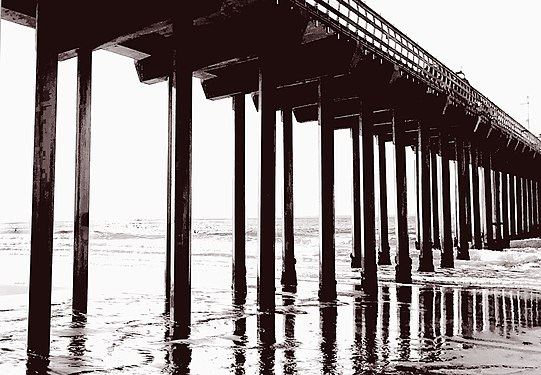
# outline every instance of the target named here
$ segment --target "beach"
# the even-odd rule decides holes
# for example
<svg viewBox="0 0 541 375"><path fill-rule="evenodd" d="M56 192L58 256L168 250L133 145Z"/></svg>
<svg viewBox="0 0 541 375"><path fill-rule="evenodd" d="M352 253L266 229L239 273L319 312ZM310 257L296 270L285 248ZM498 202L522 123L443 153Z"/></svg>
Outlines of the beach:
<svg viewBox="0 0 541 375"><path fill-rule="evenodd" d="M351 224L348 217L336 219L336 268L338 299L335 303L319 303L317 296L318 288L319 246L317 218L295 219L295 247L298 281L297 293L282 293L279 283L281 267L281 233L278 225L276 248L276 314L259 314L256 305L257 261L257 220L247 221L247 270L248 292L246 305L232 305L231 284L231 220L196 220L193 225L192 278L192 325L190 339L170 340L164 299L165 225L161 220L141 220L91 223L89 278L89 303L86 321L73 322L71 314L72 252L73 235L71 222L56 223L53 274L50 374L419 374L540 374L541 368L538 358L541 353L541 243L539 239L513 242L512 247L501 252L470 250L471 261L456 261L455 269L440 269L440 251L434 251L436 271L432 273L417 273L418 255L412 243L413 285L399 285L394 282L394 266L379 267L379 286L377 299L366 295L361 291L361 272L350 268ZM0 374L24 374L27 369L26 343L29 255L29 225L24 223L0 224ZM410 229L410 240L414 238L414 225ZM391 236L391 252L395 244Z"/></svg>

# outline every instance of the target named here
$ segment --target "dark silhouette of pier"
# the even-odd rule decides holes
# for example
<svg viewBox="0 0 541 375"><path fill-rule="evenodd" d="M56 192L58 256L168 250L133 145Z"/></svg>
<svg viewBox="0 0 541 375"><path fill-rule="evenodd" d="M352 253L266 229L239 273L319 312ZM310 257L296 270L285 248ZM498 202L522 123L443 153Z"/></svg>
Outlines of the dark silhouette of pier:
<svg viewBox="0 0 541 375"><path fill-rule="evenodd" d="M276 112L281 111L284 130L284 242L281 281L285 290L295 291L297 285L293 235L293 156L291 122L318 122L320 159L320 253L319 300L330 303L336 299L334 220L334 130L351 129L353 156L353 243L350 266L362 269L362 290L374 299L378 292L377 265L396 264L396 282L410 283L412 272L407 224L407 204L406 147L413 147L416 156L417 244L420 250L419 272L434 271L433 249L442 249L441 267L453 267L456 241L456 259L469 260L469 248L501 250L512 240L540 235L540 169L531 167L540 160L541 141L473 87L359 0L250 0L177 2L160 0L149 3L101 0L88 2L33 0L2 0L2 18L37 29L36 100L28 337L28 353L48 357L50 344L51 282L58 60L78 58L76 198L73 309L77 316L87 310L92 50L103 49L134 58L140 82L149 84L169 80L169 154L166 281L168 305L171 309L172 339L187 338L190 333L191 296L192 96L193 77L199 77L207 99L232 98L235 116L233 296L235 304L242 304L246 296L244 170L245 117L246 95L250 94L261 120L259 222L259 262L257 292L261 325L274 327L275 294ZM392 143L395 158L396 198L396 259L391 259L389 250L385 143ZM321 329L326 338L320 347L331 367L336 313L331 307L321 307ZM450 162L455 161L458 176L457 223L452 222ZM375 179L379 178L381 209L376 224ZM273 343L274 329L260 330L261 342ZM461 317L471 317L471 295L461 297L468 304ZM423 305L434 298L433 291L422 292ZM363 305L366 320L377 305ZM453 303L444 295L438 295L438 304ZM379 156L378 176L374 171L375 151ZM261 356L273 356L271 345ZM371 361L372 353L366 352L362 361ZM375 225L381 229L378 246Z"/></svg>

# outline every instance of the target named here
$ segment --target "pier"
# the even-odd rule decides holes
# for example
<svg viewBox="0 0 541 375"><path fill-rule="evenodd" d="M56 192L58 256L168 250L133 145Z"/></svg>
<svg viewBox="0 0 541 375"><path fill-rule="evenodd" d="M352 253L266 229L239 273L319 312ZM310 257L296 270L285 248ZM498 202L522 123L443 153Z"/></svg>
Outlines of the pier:
<svg viewBox="0 0 541 375"><path fill-rule="evenodd" d="M413 272L434 272L434 250L441 250L441 267L453 267L455 259L469 260L469 249L503 250L512 240L540 237L541 141L476 89L365 4L357 0L285 0L203 1L184 4L181 12L173 1L160 0L149 5L122 1L111 4L102 0L83 3L40 0L1 0L1 18L36 29L36 89L28 335L28 354L46 359L50 353L57 88L58 61L77 58L77 128L73 305L74 320L87 312L90 167L92 72L92 51L102 49L132 58L142 85L168 81L169 132L165 290L172 339L188 339L191 325L192 119L198 112L192 104L193 77L199 78L207 100L231 100L234 113L234 195L232 257L232 296L235 305L242 305L246 298L245 119L246 106L254 105L260 113L260 136L257 300L261 342L273 343L277 278L285 292L295 293L297 287L294 229L293 166L292 120L318 126L320 178L319 236L319 301L332 302L337 299L335 261L334 131L346 128L351 133L352 161L352 232L351 267L361 271L363 297L375 299L389 297L378 283L378 266L395 265L397 283L411 283ZM396 258L390 257L388 200L396 193ZM407 216L416 215L419 269L412 269ZM419 305L451 303L444 291L427 288L418 293ZM277 250L275 228L280 219L283 223L282 273L276 276L274 265ZM283 173L284 218L276 218L276 173ZM494 296L464 295L455 298L475 313L474 300L487 299L494 315ZM322 330L335 337L332 308L321 308ZM276 127L283 126L283 166L277 166ZM406 174L406 149L415 151L415 177ZM501 309L512 309L520 298L497 296ZM415 189L417 210L408 213L408 189ZM387 172L392 167L397 191L387 191ZM393 149L394 163L388 163L386 145ZM369 304L363 313L371 316Z"/></svg>

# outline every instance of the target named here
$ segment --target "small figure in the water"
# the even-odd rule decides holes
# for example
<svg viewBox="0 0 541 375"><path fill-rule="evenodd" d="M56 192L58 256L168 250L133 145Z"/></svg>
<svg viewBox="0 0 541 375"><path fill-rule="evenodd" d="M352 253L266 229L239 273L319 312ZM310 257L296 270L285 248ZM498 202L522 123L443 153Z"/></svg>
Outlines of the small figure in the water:
<svg viewBox="0 0 541 375"><path fill-rule="evenodd" d="M15 234L16 233L18 229L16 226L14 229Z"/></svg>

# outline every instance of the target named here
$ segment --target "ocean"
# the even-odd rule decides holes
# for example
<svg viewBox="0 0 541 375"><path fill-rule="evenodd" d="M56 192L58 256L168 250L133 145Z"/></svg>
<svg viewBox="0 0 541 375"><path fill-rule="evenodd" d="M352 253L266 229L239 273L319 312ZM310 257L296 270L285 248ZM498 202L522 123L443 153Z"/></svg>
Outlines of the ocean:
<svg viewBox="0 0 541 375"><path fill-rule="evenodd" d="M107 221L91 223L89 265L89 302L86 322L72 323L71 304L73 227L71 222L56 222L54 234L51 353L47 374L433 374L541 374L541 288L541 239L515 241L511 248L500 252L471 250L471 261L457 261L454 269L439 269L440 252L434 251L436 271L432 273L417 273L418 251L414 250L414 220L410 224L411 254L413 261L413 285L394 284L394 266L379 266L379 291L377 300L364 295L360 287L361 271L350 269L351 221L346 217L336 218L336 271L338 298L337 303L319 303L318 298L318 218L297 218L295 222L295 246L298 282L298 293L284 293L280 289L281 259L281 227L277 226L276 257L276 314L270 316L258 314L256 302L257 254L257 220L247 220L246 237L248 296L244 306L232 304L231 284L232 220L195 220L193 224L192 278L192 325L189 340L171 340L164 298L165 224L159 220ZM30 229L27 223L0 224L0 375L33 373L34 367L27 368L26 343ZM275 343L258 339L258 329L267 332L275 331ZM394 259L394 235L391 235L391 258Z"/></svg>

